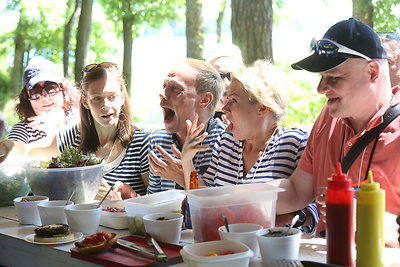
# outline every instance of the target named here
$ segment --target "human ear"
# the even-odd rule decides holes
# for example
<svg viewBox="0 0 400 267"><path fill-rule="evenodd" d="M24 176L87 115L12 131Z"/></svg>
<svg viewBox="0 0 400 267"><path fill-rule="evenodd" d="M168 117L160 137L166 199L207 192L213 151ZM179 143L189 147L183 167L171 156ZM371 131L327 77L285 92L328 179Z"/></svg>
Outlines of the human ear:
<svg viewBox="0 0 400 267"><path fill-rule="evenodd" d="M213 98L213 97L212 93L208 92L207 92L203 94L200 100L200 107L203 108L209 107L207 106L212 102Z"/></svg>
<svg viewBox="0 0 400 267"><path fill-rule="evenodd" d="M88 104L84 95L82 94L81 98L81 102L84 107L89 110L90 109Z"/></svg>
<svg viewBox="0 0 400 267"><path fill-rule="evenodd" d="M374 61L370 61L372 62L369 62L368 67L369 68L368 70L371 83L372 82L376 80L380 77L380 67L378 63L379 62Z"/></svg>
<svg viewBox="0 0 400 267"><path fill-rule="evenodd" d="M264 115L269 112L270 108L265 106L266 105L261 104L257 104L259 105L258 107L258 111L257 109L258 114L263 115Z"/></svg>

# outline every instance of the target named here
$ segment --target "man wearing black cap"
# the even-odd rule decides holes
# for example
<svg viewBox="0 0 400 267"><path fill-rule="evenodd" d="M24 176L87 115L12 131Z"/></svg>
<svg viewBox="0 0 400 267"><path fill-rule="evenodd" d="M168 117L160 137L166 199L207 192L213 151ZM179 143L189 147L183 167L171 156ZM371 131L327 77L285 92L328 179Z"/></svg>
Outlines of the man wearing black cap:
<svg viewBox="0 0 400 267"><path fill-rule="evenodd" d="M277 214L283 214L303 208L317 197L320 188L326 187L328 178L336 171L337 163L342 161L354 144L370 130L376 126L382 123L384 114L389 107L396 106L400 101L400 87L391 88L386 53L377 34L365 24L351 18L340 22L331 27L320 40L315 43L312 55L292 65L294 69L302 69L312 72L319 72L321 76L317 91L327 97L327 103L321 112L314 125L309 138L308 143L297 168L289 180L273 181L287 190L279 194L277 205ZM396 214L400 212L400 139L400 116L398 116L376 137L362 149L348 170L348 174L354 186L359 187L369 170L373 171L375 179L386 192L386 203L385 226L392 226L391 230L395 233L395 226ZM325 228L324 221L320 220L317 229L318 234ZM386 234L385 237L394 239L396 235ZM383 177L376 176L377 172L383 172ZM394 246L399 242L387 243Z"/></svg>

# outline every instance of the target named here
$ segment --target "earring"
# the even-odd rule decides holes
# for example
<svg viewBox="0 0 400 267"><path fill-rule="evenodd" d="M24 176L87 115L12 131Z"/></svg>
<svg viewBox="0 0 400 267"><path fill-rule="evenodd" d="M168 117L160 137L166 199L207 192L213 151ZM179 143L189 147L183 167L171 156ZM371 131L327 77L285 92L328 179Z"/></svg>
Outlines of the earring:
<svg viewBox="0 0 400 267"><path fill-rule="evenodd" d="M121 122L125 121L126 117L122 109L121 112L120 112L118 120Z"/></svg>

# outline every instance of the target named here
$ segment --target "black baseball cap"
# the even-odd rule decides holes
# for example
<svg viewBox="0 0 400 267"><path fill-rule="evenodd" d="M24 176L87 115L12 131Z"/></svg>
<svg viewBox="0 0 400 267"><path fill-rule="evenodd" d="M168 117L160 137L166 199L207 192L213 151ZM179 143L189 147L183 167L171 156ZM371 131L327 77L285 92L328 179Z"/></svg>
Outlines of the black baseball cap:
<svg viewBox="0 0 400 267"><path fill-rule="evenodd" d="M39 59L29 64L26 68L23 75L23 86L29 90L33 89L34 85L40 82L47 81L53 82L58 84L62 82L62 78L61 74L58 70L57 66L53 62L43 59Z"/></svg>
<svg viewBox="0 0 400 267"><path fill-rule="evenodd" d="M355 51L371 59L387 59L386 51L383 46L379 37L370 27L359 21L351 17L350 19L341 21L332 26L325 34L322 39L332 41L340 45ZM302 60L291 65L293 69L299 70L303 69L312 72L324 72L337 66L349 58L358 57L353 54L346 54L346 52L340 52L333 56L316 53L314 48L313 50L313 54L307 57Z"/></svg>

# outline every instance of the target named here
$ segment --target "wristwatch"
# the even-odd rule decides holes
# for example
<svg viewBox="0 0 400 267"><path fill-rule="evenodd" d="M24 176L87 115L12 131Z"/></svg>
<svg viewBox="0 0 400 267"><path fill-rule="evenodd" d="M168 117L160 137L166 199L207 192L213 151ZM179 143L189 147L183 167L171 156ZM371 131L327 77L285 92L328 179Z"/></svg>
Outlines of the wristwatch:
<svg viewBox="0 0 400 267"><path fill-rule="evenodd" d="M304 210L299 210L295 212L295 215L299 215L299 219L298 220L294 225L293 227L295 228L299 228L299 227L303 226L306 220L307 216Z"/></svg>

